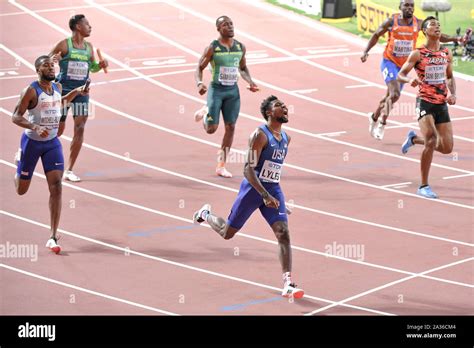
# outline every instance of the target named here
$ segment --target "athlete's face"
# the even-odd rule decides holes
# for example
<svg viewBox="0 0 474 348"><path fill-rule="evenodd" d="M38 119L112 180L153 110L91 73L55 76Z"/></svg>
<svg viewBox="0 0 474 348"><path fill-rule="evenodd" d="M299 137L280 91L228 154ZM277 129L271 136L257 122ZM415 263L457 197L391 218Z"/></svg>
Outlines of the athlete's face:
<svg viewBox="0 0 474 348"><path fill-rule="evenodd" d="M413 17L414 7L414 0L402 0L400 3L400 10L402 11L403 17L404 18L411 18Z"/></svg>
<svg viewBox="0 0 474 348"><path fill-rule="evenodd" d="M272 107L271 117L280 123L286 123L289 121L288 116L288 109L286 105L285 105L283 101L277 99L273 102Z"/></svg>
<svg viewBox="0 0 474 348"><path fill-rule="evenodd" d="M91 33L92 28L87 19L88 18L83 18L76 26L76 30L84 37L89 37Z"/></svg>
<svg viewBox="0 0 474 348"><path fill-rule="evenodd" d="M55 75L54 62L51 58L45 58L37 70L40 79L48 81L52 81L55 79Z"/></svg>
<svg viewBox="0 0 474 348"><path fill-rule="evenodd" d="M234 28L233 23L231 19L227 17L221 17L218 22L217 26L217 30L221 35L221 36L225 38L230 37L230 38L234 37Z"/></svg>
<svg viewBox="0 0 474 348"><path fill-rule="evenodd" d="M441 37L441 33L440 24L437 20L433 19L428 22L425 30L424 31L425 35L431 37L439 38Z"/></svg>

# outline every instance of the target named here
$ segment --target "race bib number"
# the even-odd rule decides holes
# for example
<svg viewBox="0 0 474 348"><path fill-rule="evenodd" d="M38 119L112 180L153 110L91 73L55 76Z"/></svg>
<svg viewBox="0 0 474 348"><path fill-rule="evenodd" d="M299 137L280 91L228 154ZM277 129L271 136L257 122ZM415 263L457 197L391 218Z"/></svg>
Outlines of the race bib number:
<svg viewBox="0 0 474 348"><path fill-rule="evenodd" d="M59 97L57 100L51 101L45 100L47 101L40 101L40 113L41 117L40 122L40 126L46 127L49 129L58 129L61 115L61 110L60 108L61 104L61 100Z"/></svg>
<svg viewBox="0 0 474 348"><path fill-rule="evenodd" d="M395 56L400 57L405 57L409 56L409 55L413 49L413 41L411 40L395 40L394 43L394 47L393 52Z"/></svg>
<svg viewBox="0 0 474 348"><path fill-rule="evenodd" d="M220 67L218 80L222 85L226 85L231 86L237 83L238 79L238 68L236 67Z"/></svg>
<svg viewBox="0 0 474 348"><path fill-rule="evenodd" d="M431 85L436 84L442 84L445 82L446 78L446 66L444 65L427 65L425 71L425 77L424 82Z"/></svg>
<svg viewBox="0 0 474 348"><path fill-rule="evenodd" d="M275 183L279 183L283 164L276 163L268 160L265 160L265 161L260 172L259 178L262 182Z"/></svg>
<svg viewBox="0 0 474 348"><path fill-rule="evenodd" d="M88 74L89 69L88 62L70 61L68 63L67 75L70 79L75 80L85 80Z"/></svg>

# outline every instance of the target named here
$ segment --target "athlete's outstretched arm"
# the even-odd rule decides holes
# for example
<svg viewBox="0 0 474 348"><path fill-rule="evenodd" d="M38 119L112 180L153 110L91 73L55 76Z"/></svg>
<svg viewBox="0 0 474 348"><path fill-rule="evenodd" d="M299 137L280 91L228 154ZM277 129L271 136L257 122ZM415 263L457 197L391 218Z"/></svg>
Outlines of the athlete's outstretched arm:
<svg viewBox="0 0 474 348"><path fill-rule="evenodd" d="M245 55L246 53L246 49L244 45L242 45L243 54L241 60L240 59L239 70L241 75L244 80L249 83L251 92L255 92L258 90L258 86L254 83L252 79L248 68L246 64L246 59Z"/></svg>
<svg viewBox="0 0 474 348"><path fill-rule="evenodd" d="M362 63L366 61L368 57L368 53L377 43L380 37L384 35L389 29L393 24L393 17L389 17L384 21L374 33L370 39L365 50L363 52L361 59Z"/></svg>
<svg viewBox="0 0 474 348"><path fill-rule="evenodd" d="M420 58L420 54L418 50L413 50L410 54L406 62L405 62L397 76L397 80L401 83L410 83L412 87L415 87L421 83L421 82L417 77L410 79L408 76L408 74L413 68L416 64Z"/></svg>
<svg viewBox="0 0 474 348"><path fill-rule="evenodd" d="M49 56L53 58L53 59L57 64L62 58L62 57L66 56L68 52L67 41L66 39L63 39L56 44L54 48L50 51Z"/></svg>
<svg viewBox="0 0 474 348"><path fill-rule="evenodd" d="M249 147L246 161L244 169L244 175L245 177L257 192L261 195L266 206L275 208L279 208L279 201L268 193L268 192L257 177L254 169L258 164L261 153L268 142L266 135L258 128L251 136L249 142Z"/></svg>
<svg viewBox="0 0 474 348"><path fill-rule="evenodd" d="M456 102L456 87L452 66L452 62L453 58L451 50L449 53L449 61L447 67L446 73L447 81L447 86L451 94L447 99L447 101L450 105L454 105Z"/></svg>
<svg viewBox="0 0 474 348"><path fill-rule="evenodd" d="M203 71L207 66L212 59L214 51L212 45L209 45L205 50L199 61L197 68L195 72L195 81L200 95L202 95L206 93L207 89L208 88L204 85L202 80L203 76Z"/></svg>

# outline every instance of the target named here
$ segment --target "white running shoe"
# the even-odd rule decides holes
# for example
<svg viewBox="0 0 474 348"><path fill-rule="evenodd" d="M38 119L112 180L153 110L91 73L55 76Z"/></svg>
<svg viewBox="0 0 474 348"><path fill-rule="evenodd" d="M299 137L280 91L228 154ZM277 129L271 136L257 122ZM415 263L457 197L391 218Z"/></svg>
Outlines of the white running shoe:
<svg viewBox="0 0 474 348"><path fill-rule="evenodd" d="M59 254L61 250L61 248L57 243L57 241L53 238L51 238L47 241L46 246L46 247L50 249L50 250L56 254Z"/></svg>
<svg viewBox="0 0 474 348"><path fill-rule="evenodd" d="M302 289L297 288L296 284L294 283L286 283L286 284L282 292L282 296L288 298L294 298L298 299L303 297L304 295L304 290Z"/></svg>
<svg viewBox="0 0 474 348"><path fill-rule="evenodd" d="M64 173L63 178L66 180L73 182L80 182L81 180L80 178L71 171L70 170L66 170Z"/></svg>
<svg viewBox="0 0 474 348"><path fill-rule="evenodd" d="M374 121L373 118L374 113L370 113L368 114L369 122L369 132L372 137L374 137L374 131L376 127L377 123L377 121Z"/></svg>
<svg viewBox="0 0 474 348"><path fill-rule="evenodd" d="M194 117L196 122L200 122L204 117L204 116L208 114L208 109L207 105L204 105L204 106L195 112Z"/></svg>
<svg viewBox="0 0 474 348"><path fill-rule="evenodd" d="M203 215L203 212L207 211L209 215L211 212L211 205L206 203L200 209L194 213L193 218L193 220L195 224L199 224L205 221L202 215Z"/></svg>
<svg viewBox="0 0 474 348"><path fill-rule="evenodd" d="M216 174L219 176L226 178L232 178L232 174L228 171L227 171L225 167L217 167L216 170Z"/></svg>
<svg viewBox="0 0 474 348"><path fill-rule="evenodd" d="M379 123L374 133L375 133L375 138L379 140L382 140L384 136L385 126L383 123L382 125L379 121Z"/></svg>
<svg viewBox="0 0 474 348"><path fill-rule="evenodd" d="M14 158L14 162L15 166L19 167L18 166L18 165L21 159L21 148L19 148L17 152L15 154Z"/></svg>

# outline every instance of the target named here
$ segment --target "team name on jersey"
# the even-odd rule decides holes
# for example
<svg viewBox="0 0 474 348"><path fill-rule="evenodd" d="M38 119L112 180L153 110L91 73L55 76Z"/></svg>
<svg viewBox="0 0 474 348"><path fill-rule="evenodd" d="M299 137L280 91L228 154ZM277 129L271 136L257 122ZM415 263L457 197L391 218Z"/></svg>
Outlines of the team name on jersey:
<svg viewBox="0 0 474 348"><path fill-rule="evenodd" d="M428 59L428 64L446 64L448 63L448 59L444 57L432 57Z"/></svg>
<svg viewBox="0 0 474 348"><path fill-rule="evenodd" d="M272 159L277 160L284 160L284 159L286 155L286 150L282 149L284 150L278 149L273 150Z"/></svg>
<svg viewBox="0 0 474 348"><path fill-rule="evenodd" d="M80 53L72 52L70 56L71 61L72 60L75 60L88 61L89 59L88 55Z"/></svg>

